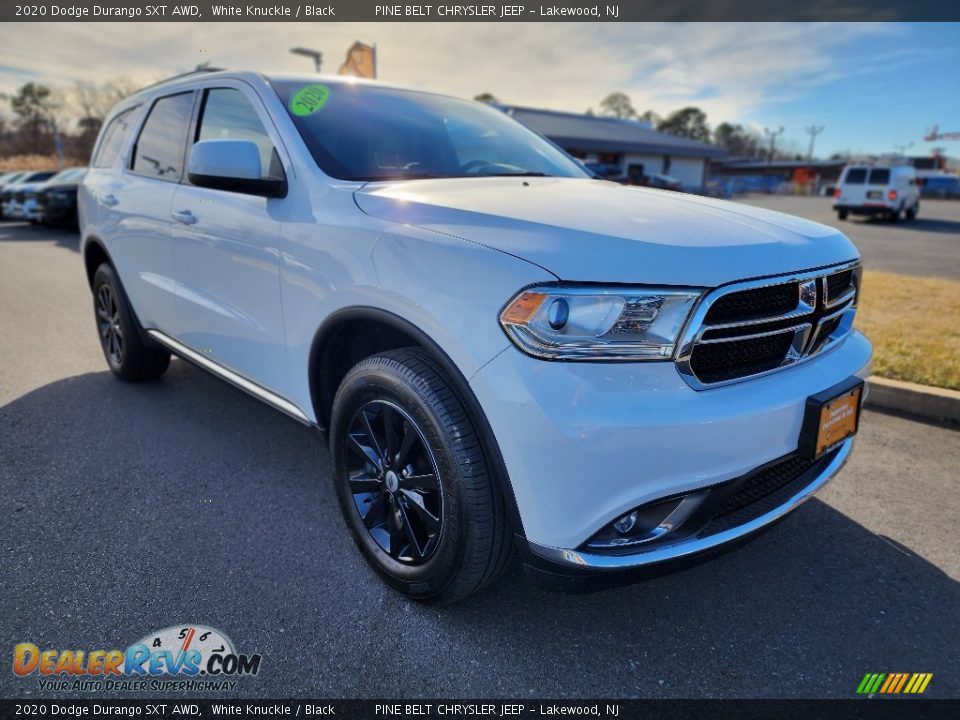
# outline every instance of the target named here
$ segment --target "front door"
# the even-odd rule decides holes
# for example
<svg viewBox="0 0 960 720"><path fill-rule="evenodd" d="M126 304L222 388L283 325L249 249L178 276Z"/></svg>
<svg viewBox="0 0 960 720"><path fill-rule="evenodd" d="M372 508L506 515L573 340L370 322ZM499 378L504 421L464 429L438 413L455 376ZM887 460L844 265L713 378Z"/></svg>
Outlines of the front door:
<svg viewBox="0 0 960 720"><path fill-rule="evenodd" d="M289 385L279 279L280 223L276 215L285 198L269 198L193 186L186 178L176 189L171 207L174 226L172 246L177 282L177 301L181 325L178 339L186 345L214 361L283 396ZM279 158L265 126L267 118L256 96L239 85L204 89L192 143L208 139L242 139L255 141L261 151L261 172L264 177L282 174Z"/></svg>

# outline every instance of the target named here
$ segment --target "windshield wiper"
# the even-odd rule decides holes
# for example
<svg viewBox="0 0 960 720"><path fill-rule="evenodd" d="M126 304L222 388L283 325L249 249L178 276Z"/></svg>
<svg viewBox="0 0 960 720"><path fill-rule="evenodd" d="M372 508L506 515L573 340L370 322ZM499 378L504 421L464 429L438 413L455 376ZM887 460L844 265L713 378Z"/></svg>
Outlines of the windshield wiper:
<svg viewBox="0 0 960 720"><path fill-rule="evenodd" d="M503 173L486 173L478 174L477 177L548 177L549 175L543 172L538 172L531 171L527 172L521 172L511 173L507 172Z"/></svg>

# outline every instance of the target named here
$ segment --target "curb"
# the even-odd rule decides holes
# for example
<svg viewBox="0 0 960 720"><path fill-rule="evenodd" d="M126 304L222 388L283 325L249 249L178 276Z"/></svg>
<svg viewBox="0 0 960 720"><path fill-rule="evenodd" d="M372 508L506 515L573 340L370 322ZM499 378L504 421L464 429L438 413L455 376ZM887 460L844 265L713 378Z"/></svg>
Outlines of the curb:
<svg viewBox="0 0 960 720"><path fill-rule="evenodd" d="M868 379L868 392L864 402L867 407L893 411L931 420L952 422L960 424L960 392L913 383L872 376Z"/></svg>

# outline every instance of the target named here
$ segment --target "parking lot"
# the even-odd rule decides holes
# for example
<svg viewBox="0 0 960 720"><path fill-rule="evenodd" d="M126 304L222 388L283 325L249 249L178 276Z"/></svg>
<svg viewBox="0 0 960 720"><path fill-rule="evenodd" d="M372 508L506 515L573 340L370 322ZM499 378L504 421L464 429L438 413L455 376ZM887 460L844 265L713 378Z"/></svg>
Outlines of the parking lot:
<svg viewBox="0 0 960 720"><path fill-rule="evenodd" d="M792 214L841 229L857 246L868 269L913 275L942 277L960 281L960 202L947 200L922 200L918 217L914 221L894 223L882 219L854 218L840 222L832 209L833 199L828 197L798 197L794 196L751 194L737 201Z"/></svg>
<svg viewBox="0 0 960 720"><path fill-rule="evenodd" d="M818 497L752 543L705 565L632 586L586 595L555 594L530 586L516 568L497 586L455 607L413 605L380 584L353 547L330 489L326 450L317 434L180 360L156 383L130 385L114 380L100 354L75 234L0 222L0 539L0 650L28 640L44 648L122 648L156 629L189 622L210 625L231 636L238 650L263 655L259 676L240 680L234 695L252 697L852 697L865 672L933 672L927 697L957 697L960 687L956 648L960 645L960 561L957 522L960 437L956 430L866 411L852 461ZM927 204L913 225L856 221L844 225L872 268L959 278L960 203ZM831 222L828 199L772 197L750 201ZM0 672L0 696L40 695L35 679L18 679L8 670Z"/></svg>

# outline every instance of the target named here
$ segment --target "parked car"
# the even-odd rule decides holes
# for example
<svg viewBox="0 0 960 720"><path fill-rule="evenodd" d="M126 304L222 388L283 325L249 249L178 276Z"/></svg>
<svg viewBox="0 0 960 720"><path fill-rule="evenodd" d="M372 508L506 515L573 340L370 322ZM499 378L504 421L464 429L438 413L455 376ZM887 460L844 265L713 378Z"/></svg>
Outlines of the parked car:
<svg viewBox="0 0 960 720"><path fill-rule="evenodd" d="M936 175L923 178L920 188L920 193L923 198L952 199L960 198L960 178L953 175Z"/></svg>
<svg viewBox="0 0 960 720"><path fill-rule="evenodd" d="M77 189L86 172L86 167L75 167L61 171L35 189L33 205L25 208L25 215L32 221L52 226L78 227L77 208Z"/></svg>
<svg viewBox="0 0 960 720"><path fill-rule="evenodd" d="M26 173L23 171L13 171L0 175L0 219L3 219L4 215L4 209L5 203L3 197L4 189L9 185L15 182L22 177Z"/></svg>
<svg viewBox="0 0 960 720"><path fill-rule="evenodd" d="M98 334L108 367L120 379L138 382L163 375L174 353L307 425L326 431L333 469L323 488L335 496L358 549L387 583L419 601L454 601L496 580L516 552L540 577L611 577L728 547L791 512L840 470L851 450L873 350L853 325L862 273L857 248L838 230L778 213L721 201L598 182L566 154L493 107L440 95L351 79L220 72L195 74L159 84L122 101L106 121L79 193L82 251Z"/></svg>
<svg viewBox="0 0 960 720"><path fill-rule="evenodd" d="M676 191L682 191L683 187L682 183L672 176L661 174L653 174L646 177L645 185L654 188Z"/></svg>
<svg viewBox="0 0 960 720"><path fill-rule="evenodd" d="M21 177L5 186L0 197L3 207L3 217L11 219L25 219L25 205L28 199L32 200L34 190L37 184L47 180L54 175L56 171L32 171L23 174Z"/></svg>
<svg viewBox="0 0 960 720"><path fill-rule="evenodd" d="M909 165L873 165L855 164L845 168L834 194L835 200L834 208L840 220L845 220L850 215L882 216L894 222L905 216L909 220L914 219L919 211L919 192L914 168Z"/></svg>

